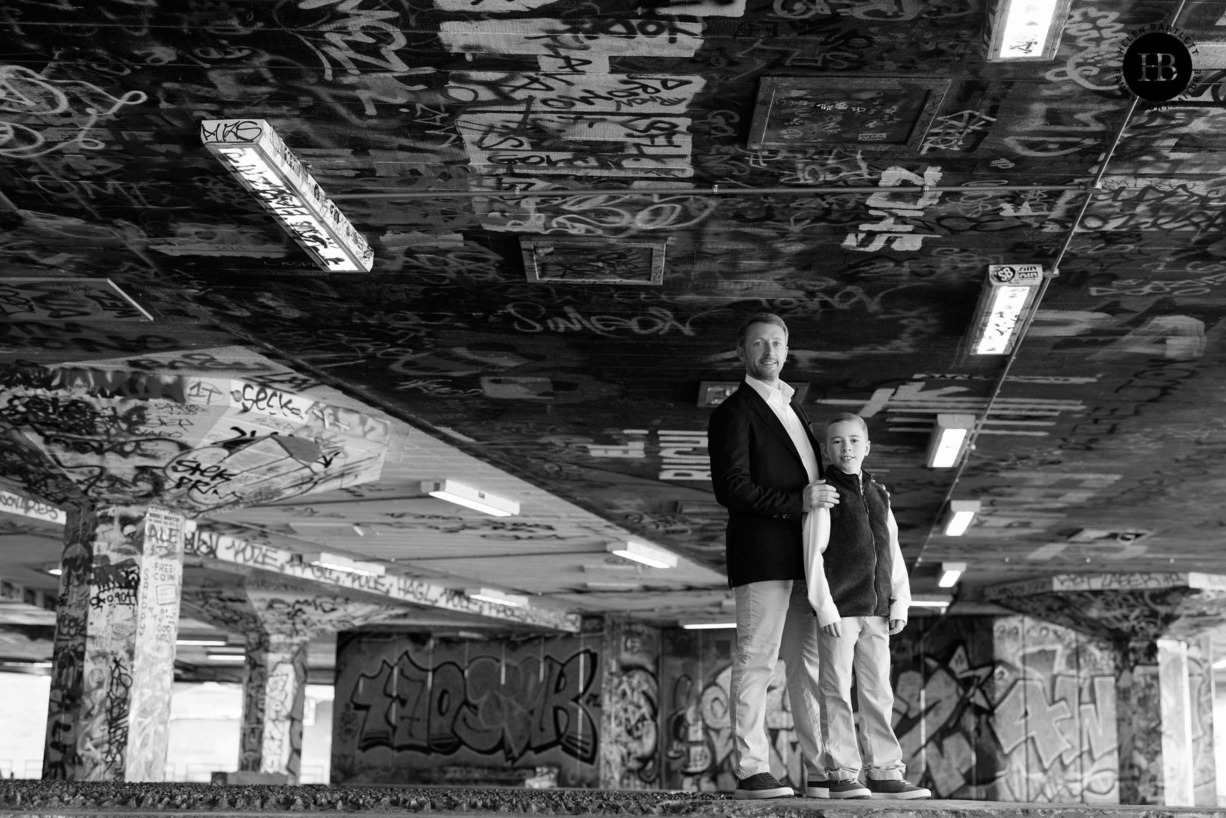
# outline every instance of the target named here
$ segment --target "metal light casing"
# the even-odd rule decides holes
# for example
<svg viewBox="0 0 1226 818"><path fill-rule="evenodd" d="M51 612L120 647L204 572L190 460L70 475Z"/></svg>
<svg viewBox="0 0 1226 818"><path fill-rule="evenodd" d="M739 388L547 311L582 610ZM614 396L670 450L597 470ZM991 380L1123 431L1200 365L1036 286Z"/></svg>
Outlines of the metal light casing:
<svg viewBox="0 0 1226 818"><path fill-rule="evenodd" d="M1043 268L1037 264L1018 264L1014 265L989 265L986 281L976 308L970 352L976 355L999 355L1011 353L1019 338L1018 330L1023 324L1022 319L1034 302L1043 278Z"/></svg>
<svg viewBox="0 0 1226 818"><path fill-rule="evenodd" d="M519 514L520 506L517 501L488 493L484 491L450 479L423 481L422 490L431 496L484 513L496 516L513 516Z"/></svg>
<svg viewBox="0 0 1226 818"><path fill-rule="evenodd" d="M364 238L324 193L320 186L265 120L259 119L202 120L200 133L203 144L259 201L320 267L331 272L369 272L373 266L374 253Z"/></svg>
<svg viewBox="0 0 1226 818"><path fill-rule="evenodd" d="M946 536L962 536L966 531L981 508L980 502L973 500L952 500L950 504L942 526L942 533Z"/></svg>
<svg viewBox="0 0 1226 818"><path fill-rule="evenodd" d="M949 468L955 465L960 459L967 440L975 422L975 416L968 414L949 414L941 413L936 416L935 423L929 443L926 459L929 468Z"/></svg>

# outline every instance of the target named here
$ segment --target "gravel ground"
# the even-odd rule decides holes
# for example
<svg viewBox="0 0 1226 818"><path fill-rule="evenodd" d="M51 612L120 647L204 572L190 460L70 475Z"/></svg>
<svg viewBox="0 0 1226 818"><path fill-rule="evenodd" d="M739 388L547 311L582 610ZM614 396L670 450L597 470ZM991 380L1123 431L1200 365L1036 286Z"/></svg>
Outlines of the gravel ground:
<svg viewBox="0 0 1226 818"><path fill-rule="evenodd" d="M286 786L282 785L219 785L192 783L57 782L13 779L0 781L0 809L16 809L24 812L56 810L86 810L227 811L289 811L509 813L540 815L680 815L703 811L718 801L732 802L727 795L668 791L609 791L574 789L537 789L425 787L333 787L325 785Z"/></svg>

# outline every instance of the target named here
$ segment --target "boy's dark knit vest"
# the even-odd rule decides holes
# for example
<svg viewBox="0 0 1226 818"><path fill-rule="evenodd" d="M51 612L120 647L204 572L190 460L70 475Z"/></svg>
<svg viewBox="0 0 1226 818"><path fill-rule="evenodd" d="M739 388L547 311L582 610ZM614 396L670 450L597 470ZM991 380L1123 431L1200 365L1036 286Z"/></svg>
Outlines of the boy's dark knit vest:
<svg viewBox="0 0 1226 818"><path fill-rule="evenodd" d="M889 616L892 588L892 558L888 525L889 495L884 486L876 482L866 470L859 476L846 473L836 467L825 469L825 480L838 488L841 501L830 510L831 526L829 543L824 555L825 571L832 597L841 616Z"/></svg>

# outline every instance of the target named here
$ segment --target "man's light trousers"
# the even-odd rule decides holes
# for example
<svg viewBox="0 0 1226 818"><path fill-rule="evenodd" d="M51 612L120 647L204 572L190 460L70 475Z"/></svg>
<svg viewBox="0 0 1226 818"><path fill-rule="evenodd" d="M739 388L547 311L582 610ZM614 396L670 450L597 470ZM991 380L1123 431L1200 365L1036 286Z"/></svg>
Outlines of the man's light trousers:
<svg viewBox="0 0 1226 818"><path fill-rule="evenodd" d="M819 732L819 655L816 616L808 601L806 583L802 580L776 580L751 583L733 588L736 605L737 643L730 681L731 723L734 740L734 769L738 780L770 770L770 744L765 724L768 684L778 659L784 659L789 701L809 783L824 779L822 764L823 747ZM804 787L806 782L792 782L798 787Z"/></svg>

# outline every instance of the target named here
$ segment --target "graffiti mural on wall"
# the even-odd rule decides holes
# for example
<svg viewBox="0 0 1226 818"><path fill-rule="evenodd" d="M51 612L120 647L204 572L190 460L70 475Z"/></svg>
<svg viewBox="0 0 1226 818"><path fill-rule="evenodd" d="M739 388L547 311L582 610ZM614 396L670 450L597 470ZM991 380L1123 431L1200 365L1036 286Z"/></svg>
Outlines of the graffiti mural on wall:
<svg viewBox="0 0 1226 818"><path fill-rule="evenodd" d="M601 718L600 638L585 641L583 637L540 638L508 648L499 642L473 645L386 638L352 631L339 639L336 719L333 742L333 782L400 780L406 771L452 765L487 766L556 766L561 784L595 786Z"/></svg>
<svg viewBox="0 0 1226 818"><path fill-rule="evenodd" d="M990 628L986 619L962 617L945 620L918 619L909 624L902 639L891 639L895 700L894 725L907 765L907 775L932 789L935 796L945 798L984 798L999 771L1000 754L993 738L991 723L995 711L989 687L995 665L992 653Z"/></svg>
<svg viewBox="0 0 1226 818"><path fill-rule="evenodd" d="M995 728L1005 760L1005 773L999 781L999 798L1016 801L1120 803L1120 756L1116 710L1116 660L1109 644L1061 627L1018 616L998 618L993 625L995 650L998 663L994 676Z"/></svg>
<svg viewBox="0 0 1226 818"><path fill-rule="evenodd" d="M731 791L736 785L732 754L733 750L729 696L733 639L729 636L711 636L708 632L671 629L665 632L663 656L661 663L661 703L663 787L702 791ZM784 685L784 664L780 661L768 685L766 716L771 772L793 786L802 786L803 776L802 758Z"/></svg>
<svg viewBox="0 0 1226 818"><path fill-rule="evenodd" d="M926 617L910 623L901 640L891 640L896 697L894 722L911 778L931 788L936 797L1010 801L1120 803L1114 654L1109 644L1061 627L1020 616L992 617Z"/></svg>

